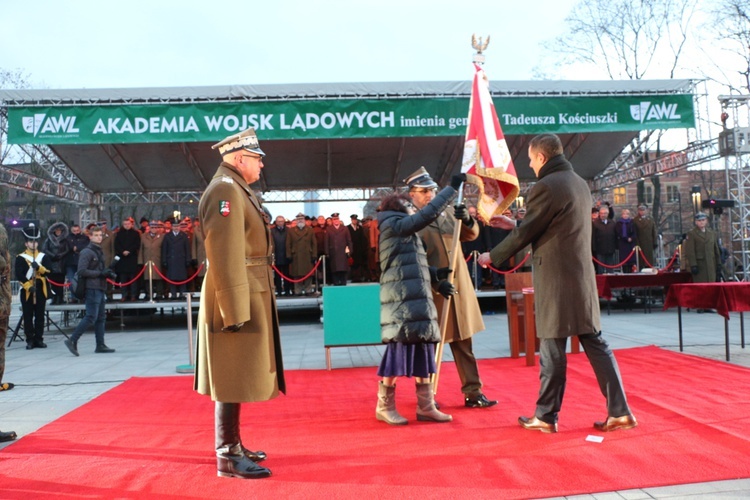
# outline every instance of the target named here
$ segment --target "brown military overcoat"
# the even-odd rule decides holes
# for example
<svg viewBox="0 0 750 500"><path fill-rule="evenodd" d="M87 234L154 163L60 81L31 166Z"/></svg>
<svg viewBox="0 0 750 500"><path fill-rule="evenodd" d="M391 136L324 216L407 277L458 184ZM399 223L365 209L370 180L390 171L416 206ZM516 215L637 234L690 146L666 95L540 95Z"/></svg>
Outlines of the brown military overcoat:
<svg viewBox="0 0 750 500"><path fill-rule="evenodd" d="M236 403L268 400L285 391L285 387L276 304L273 289L273 277L270 262L266 260L271 254L271 238L264 220L260 202L239 173L230 164L222 163L201 198L199 210L208 266L202 288L198 321L198 355L196 360L195 387L199 393L211 396L214 401ZM238 332L224 332L221 328L244 323Z"/></svg>
<svg viewBox="0 0 750 500"><path fill-rule="evenodd" d="M287 231L286 246L286 255L291 261L289 268L289 272L292 277L301 277L306 275L312 270L313 262L317 257L317 246L314 232L311 227L305 226L301 229L297 228L296 225Z"/></svg>
<svg viewBox="0 0 750 500"><path fill-rule="evenodd" d="M458 254L454 271L454 278L453 282L457 293L452 297L450 306L445 339L449 343L455 340L462 340L470 338L476 333L485 329L479 305L460 244L456 246ZM453 234L456 220L452 213L454 209L450 208L439 216L437 220L418 233L424 242L427 252L428 265L438 268L448 267L450 264L449 253L452 247ZM471 241L479 237L479 224L474 223L471 229L462 224L459 237L460 241ZM433 289L433 299L438 312L439 320L442 321L444 297Z"/></svg>
<svg viewBox="0 0 750 500"><path fill-rule="evenodd" d="M682 253L686 269L690 271L692 267L698 267L698 274L693 274L693 282L698 283L717 282L716 269L720 266L721 260L717 237L715 232L707 228L704 232L695 227L687 233L687 237L683 243L683 249Z"/></svg>
<svg viewBox="0 0 750 500"><path fill-rule="evenodd" d="M139 267L145 265L150 261L153 262L153 271L151 276L153 280L163 280L159 273L164 274L161 267L162 259L162 246L164 239L162 234L156 234L153 236L148 232L141 234L141 244L138 256L138 261ZM147 267L143 275L146 282L149 278L149 270Z"/></svg>

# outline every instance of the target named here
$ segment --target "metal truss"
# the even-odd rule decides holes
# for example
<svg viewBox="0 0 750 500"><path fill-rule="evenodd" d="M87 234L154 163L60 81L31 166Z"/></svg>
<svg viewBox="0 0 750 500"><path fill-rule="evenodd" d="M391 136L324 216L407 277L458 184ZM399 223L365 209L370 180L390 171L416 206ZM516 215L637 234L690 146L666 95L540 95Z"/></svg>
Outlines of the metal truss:
<svg viewBox="0 0 750 500"><path fill-rule="evenodd" d="M626 168L607 170L588 182L592 193L624 185L646 177L663 174L709 162L719 158L719 140L715 139L694 142L687 148L681 151L671 152L653 160L639 164L632 162Z"/></svg>
<svg viewBox="0 0 750 500"><path fill-rule="evenodd" d="M35 176L35 175L5 166L0 166L0 182L7 187L24 191L30 193L60 200L65 200L76 204L87 205L95 203L95 195L89 191L83 191L75 187Z"/></svg>
<svg viewBox="0 0 750 500"><path fill-rule="evenodd" d="M128 193L112 193L100 194L102 205L121 205L130 206L147 204L152 205L170 205L196 203L200 200L201 192L188 191L186 192L150 192L138 193L134 192Z"/></svg>
<svg viewBox="0 0 750 500"><path fill-rule="evenodd" d="M729 210L729 221L731 228L732 245L731 250L733 258L730 263L730 270L739 279L746 281L750 278L750 166L748 154L750 156L750 143L747 139L750 135L750 94L749 95L719 96L723 114L722 119L724 128L720 136L722 141L720 145L725 161L725 170L728 199L734 201L735 206ZM727 129L727 121L734 127Z"/></svg>
<svg viewBox="0 0 750 500"><path fill-rule="evenodd" d="M383 188L351 188L349 189L313 190L275 191L264 192L261 196L264 203L311 202L309 201L322 202L349 201L365 201L382 198Z"/></svg>

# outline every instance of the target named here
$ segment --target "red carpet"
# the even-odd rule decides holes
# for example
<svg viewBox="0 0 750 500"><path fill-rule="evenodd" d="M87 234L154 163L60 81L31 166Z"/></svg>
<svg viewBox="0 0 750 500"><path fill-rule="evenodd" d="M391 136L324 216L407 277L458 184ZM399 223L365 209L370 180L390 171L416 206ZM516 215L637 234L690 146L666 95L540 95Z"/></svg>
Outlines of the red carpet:
<svg viewBox="0 0 750 500"><path fill-rule="evenodd" d="M748 430L750 426L750 369L649 347L616 351L632 407L641 425L633 430L605 434L602 444L584 441L592 433L592 422L605 416L604 403L584 355L570 355L568 387L558 435L525 431L515 423L518 416L532 413L538 385L538 367L526 368L523 360L499 359L479 362L487 395L501 399L497 407L479 410L464 409L453 364L445 365L438 399L456 421L448 424L417 423L414 418L415 400L413 380L404 379L398 384L398 409L411 420L408 426L392 427L374 420L377 379L374 368L288 372L289 395L272 401L243 406L243 438L248 447L268 451L273 478L251 481L216 478L213 454L213 404L191 391L192 377L133 378L0 452L0 498L384 498L522 498L555 496L750 477Z"/></svg>

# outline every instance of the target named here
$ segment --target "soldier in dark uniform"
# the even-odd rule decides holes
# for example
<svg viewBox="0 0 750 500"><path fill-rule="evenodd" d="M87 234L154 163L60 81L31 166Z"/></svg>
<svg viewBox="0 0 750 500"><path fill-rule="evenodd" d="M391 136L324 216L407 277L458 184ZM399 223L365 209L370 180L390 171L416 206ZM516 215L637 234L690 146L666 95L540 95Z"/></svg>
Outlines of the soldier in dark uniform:
<svg viewBox="0 0 750 500"><path fill-rule="evenodd" d="M0 391L5 391L13 389L14 384L6 382L2 382L5 368L5 358L6 342L12 298L10 283L10 260L8 235L4 226L0 223ZM5 442L15 440L17 436L15 431L0 432L0 442Z"/></svg>
<svg viewBox="0 0 750 500"><path fill-rule="evenodd" d="M16 257L15 266L15 278L21 285L20 296L23 314L24 331L27 344L26 349L41 348L47 347L43 340L45 318L46 302L51 293L50 286L46 278L52 266L51 258L38 250L39 229L32 222L28 227L21 229L26 240L25 245L27 249Z"/></svg>
<svg viewBox="0 0 750 500"><path fill-rule="evenodd" d="M251 451L244 447L240 435L240 403L270 400L285 390L276 301L273 291L271 238L260 201L249 186L259 180L265 154L260 148L253 128L225 139L212 147L218 149L224 159L201 198L199 210L208 266L201 292L199 316L198 351L195 373L195 389L201 394L210 396L215 403L215 444L218 476L248 479L268 477L272 471L257 464L267 457L263 451Z"/></svg>

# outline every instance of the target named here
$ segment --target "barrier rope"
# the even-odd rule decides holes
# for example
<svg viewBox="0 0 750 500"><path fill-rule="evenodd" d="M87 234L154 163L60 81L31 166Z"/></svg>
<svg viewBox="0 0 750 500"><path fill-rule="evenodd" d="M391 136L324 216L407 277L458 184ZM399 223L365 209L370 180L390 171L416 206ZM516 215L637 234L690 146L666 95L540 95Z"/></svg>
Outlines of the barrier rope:
<svg viewBox="0 0 750 500"><path fill-rule="evenodd" d="M301 278L297 279L290 278L285 275L274 265L272 265L273 270L283 279L291 283L299 283L304 281L313 275L313 274L320 265L322 258L318 258L316 263L308 274Z"/></svg>
<svg viewBox="0 0 750 500"><path fill-rule="evenodd" d="M659 271L665 271L671 268L677 257L680 249L676 249L671 259L664 268L660 268ZM647 267L653 267L645 256L642 249L639 246L638 248L641 256L643 260L647 265Z"/></svg>
<svg viewBox="0 0 750 500"><path fill-rule="evenodd" d="M159 275L163 280L172 285L181 285L186 284L190 282L196 278L202 270L204 266L204 263L201 263L197 270L192 276L187 279L183 281L173 281L169 279L163 274L159 271L158 267L154 266L153 267L157 275Z"/></svg>
<svg viewBox="0 0 750 500"><path fill-rule="evenodd" d="M614 265L608 265L601 262L594 257L592 255L592 260L599 265L606 268L611 269L617 268L620 267L630 260L631 257L635 254L636 248L634 247L633 249L627 257L619 263Z"/></svg>
<svg viewBox="0 0 750 500"><path fill-rule="evenodd" d="M144 273L147 266L145 264L141 269L139 273L131 280L125 283L119 283L115 281L108 278L107 277L106 281L114 286L119 287L123 287L128 286L138 280L143 274Z"/></svg>
<svg viewBox="0 0 750 500"><path fill-rule="evenodd" d="M71 286L70 285L70 283L58 283L48 278L46 278L48 282L54 286L63 287L63 288Z"/></svg>
<svg viewBox="0 0 750 500"><path fill-rule="evenodd" d="M509 274L513 273L517 270L522 267L529 258L531 254L530 250L529 252L527 252L523 260L517 265L513 268L507 271L503 271L495 268L491 265L486 266L490 269L490 270L499 274Z"/></svg>

